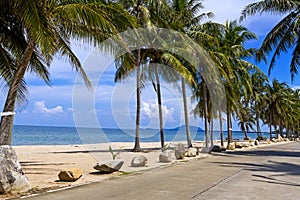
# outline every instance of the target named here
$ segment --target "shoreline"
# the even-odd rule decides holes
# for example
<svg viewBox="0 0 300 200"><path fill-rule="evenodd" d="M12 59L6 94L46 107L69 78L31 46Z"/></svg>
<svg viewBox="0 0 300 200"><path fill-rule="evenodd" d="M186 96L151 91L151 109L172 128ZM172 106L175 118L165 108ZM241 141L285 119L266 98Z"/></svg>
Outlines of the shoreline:
<svg viewBox="0 0 300 200"><path fill-rule="evenodd" d="M202 153L195 157L187 157L182 160L175 160L170 163L159 163L159 155L161 151L159 142L153 142L141 143L141 147L147 151L136 153L129 151L135 144L131 142L118 142L116 143L107 143L87 145L45 145L23 146L12 146L16 151L19 160L21 164L22 168L30 182L33 190L29 194L33 194L53 190L62 189L68 187L72 187L102 181L110 178L152 169L169 166L175 163L182 162L186 162L195 159L199 159L212 156L206 153ZM111 174L100 174L95 170L93 168L96 164L98 162L112 159L112 155L108 150L110 144L115 152L120 152L120 158L124 160L124 164L120 170L120 172L115 172ZM83 172L83 176L78 180L74 182L61 182L58 178L58 173L62 170L67 170L73 168L80 168ZM148 159L147 167L131 167L130 164L131 159L137 155L145 155ZM254 146L235 150L238 151L249 150L255 148L259 148L259 146ZM0 195L0 198L11 198L16 196L4 195ZM277 142L279 143L264 144L260 146L281 144L286 142ZM194 145L199 145L203 142L193 142ZM177 144L177 143L170 143L170 146Z"/></svg>

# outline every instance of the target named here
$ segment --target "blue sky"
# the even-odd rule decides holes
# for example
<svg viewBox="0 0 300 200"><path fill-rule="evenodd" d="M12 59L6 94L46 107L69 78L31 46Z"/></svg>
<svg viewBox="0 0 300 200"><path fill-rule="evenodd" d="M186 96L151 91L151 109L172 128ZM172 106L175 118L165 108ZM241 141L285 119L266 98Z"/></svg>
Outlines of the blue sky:
<svg viewBox="0 0 300 200"><path fill-rule="evenodd" d="M51 65L51 75L52 87L46 85L36 77L29 74L26 76L29 92L27 106L16 114L14 124L25 125L68 126L74 126L73 113L74 109L72 104L74 95L74 85L77 75L71 68L69 64L59 60L55 60ZM95 109L90 111L97 117L97 122L101 127L126 128L134 128L135 112L135 92L131 89L135 84L134 75L121 83L114 84L114 76L115 70L113 64L104 71L95 94ZM184 124L180 91L169 84L163 82L162 86L163 102L163 111L165 122L165 127L169 128L178 126ZM206 0L204 3L205 11L211 11L215 13L215 21L223 23L228 19L230 20L238 18L243 7L246 5L256 1L250 0L222 0L222 4L219 0ZM151 128L158 127L156 96L153 90L152 85L148 84L142 92L142 128ZM250 42L247 46L258 47L266 34L281 17L268 15L249 17L244 23L249 29L258 35L259 40ZM293 87L300 87L300 75L296 76L294 83L291 83L289 71L289 55L283 55L278 61L270 77L270 80L276 79L286 82ZM83 63L93 49L81 44L81 47L75 46L74 51ZM192 114L190 116L191 125L203 127L201 119L197 118L196 120ZM267 72L267 66L264 62L256 64L265 72ZM94 124L89 124L89 115L87 111L83 116L88 126ZM1 94L0 99L0 105L3 105L5 94ZM79 98L84 98L86 89L82 87L82 94ZM193 103L189 102L189 110L193 108ZM233 129L238 130L235 124Z"/></svg>

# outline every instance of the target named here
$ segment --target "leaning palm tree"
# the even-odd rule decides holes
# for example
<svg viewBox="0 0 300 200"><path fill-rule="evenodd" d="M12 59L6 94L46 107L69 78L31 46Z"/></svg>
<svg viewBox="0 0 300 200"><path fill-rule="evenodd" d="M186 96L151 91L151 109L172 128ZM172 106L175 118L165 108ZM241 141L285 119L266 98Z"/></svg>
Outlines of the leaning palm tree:
<svg viewBox="0 0 300 200"><path fill-rule="evenodd" d="M72 39L85 42L92 45L96 45L113 34L117 33L118 29L122 30L133 21L119 5L98 0L94 1L72 0L67 1L43 0L18 0L14 1L0 1L0 7L1 11L0 18L0 43L0 71L1 79L5 81L8 87L7 95L4 107L4 112L14 112L17 102L19 103L26 98L26 85L23 78L26 72L32 72L38 75L49 84L49 76L47 68L51 63L54 57L64 58L70 62L74 69L80 73L88 86L91 85L79 60L70 48L70 42ZM0 145L11 145L13 119L13 115L2 116L0 128ZM12 188L4 188L8 190L19 187L21 176L14 176L19 178L17 180L10 176L13 174L25 174L14 162L10 164L12 172L1 174L0 177L1 181L11 180L9 184ZM2 155L11 162L13 153L8 155Z"/></svg>
<svg viewBox="0 0 300 200"><path fill-rule="evenodd" d="M22 49L11 49L10 53L16 60L16 66L13 74L4 108L4 112L10 112L15 110L16 97L24 76L29 67L33 68L44 80L48 80L46 70L43 63L50 65L54 55L65 58L71 63L75 70L79 72L86 82L87 86L91 86L79 60L70 48L70 42L71 38L77 40L83 39L84 42L89 42L90 44L97 43L117 32L116 23L120 24L120 27L124 27L129 24L126 12L118 5L101 1L95 1L91 3L84 1L76 0L72 1L59 1L49 0L45 1L21 0L0 4L2 10L9 10L10 14L5 16L8 22L10 22L11 17L14 17L14 23L8 23L0 24L7 30L12 30L12 26L21 26L22 28L18 33L19 38L25 38L26 46ZM13 116L2 116L0 131L0 144L11 144ZM1 44L7 49L11 48L10 44L14 41L8 41L1 38ZM36 62L34 63L33 57L36 57ZM120 23L122 18L124 22Z"/></svg>
<svg viewBox="0 0 300 200"><path fill-rule="evenodd" d="M288 50L292 50L290 66L291 79L294 80L295 75L298 73L298 68L300 61L300 39L298 34L300 27L299 21L300 13L300 2L295 0L263 0L258 2L250 4L243 9L242 13L241 20L243 20L247 17L257 14L269 13L277 15L284 16L282 20L276 24L272 30L268 33L263 42L257 54L258 60L263 60L267 61L265 54L272 54L272 57L270 61L268 74L269 72L269 75L276 62L276 60L282 53L286 53Z"/></svg>

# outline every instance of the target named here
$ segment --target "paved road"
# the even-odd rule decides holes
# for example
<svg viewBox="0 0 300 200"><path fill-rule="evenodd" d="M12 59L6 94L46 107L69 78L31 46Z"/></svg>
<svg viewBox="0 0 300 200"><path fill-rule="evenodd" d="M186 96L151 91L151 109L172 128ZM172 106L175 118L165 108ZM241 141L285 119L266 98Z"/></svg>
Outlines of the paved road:
<svg viewBox="0 0 300 200"><path fill-rule="evenodd" d="M147 200L168 199L225 199L235 200L253 199L257 200L261 199L286 200L300 199L300 142L292 142L294 143L275 145L256 149L249 151L244 151L218 154L214 154L208 158L179 163L168 167L141 172L104 181L74 188L27 198L27 200L54 200L67 199L77 200L87 199L91 200L108 199L126 200L143 199Z"/></svg>

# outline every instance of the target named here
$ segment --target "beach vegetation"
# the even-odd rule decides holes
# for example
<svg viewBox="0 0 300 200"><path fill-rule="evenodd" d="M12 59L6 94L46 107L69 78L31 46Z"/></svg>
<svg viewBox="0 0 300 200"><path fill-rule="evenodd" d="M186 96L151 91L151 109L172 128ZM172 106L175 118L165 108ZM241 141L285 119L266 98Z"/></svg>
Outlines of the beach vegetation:
<svg viewBox="0 0 300 200"><path fill-rule="evenodd" d="M124 148L123 146L119 148L118 152L114 152L116 151L112 149L111 145L109 145L109 151L111 154L113 160L114 160L120 156L120 150Z"/></svg>

